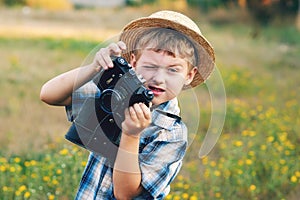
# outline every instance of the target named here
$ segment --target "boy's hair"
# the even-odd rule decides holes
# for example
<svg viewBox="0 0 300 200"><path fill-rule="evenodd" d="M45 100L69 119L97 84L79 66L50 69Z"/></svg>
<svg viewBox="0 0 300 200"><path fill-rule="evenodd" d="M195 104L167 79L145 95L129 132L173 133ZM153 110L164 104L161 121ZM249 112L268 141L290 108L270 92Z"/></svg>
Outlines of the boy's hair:
<svg viewBox="0 0 300 200"><path fill-rule="evenodd" d="M138 60L141 55L141 51L146 49L150 49L156 52L160 52L163 51L168 53L168 55L175 57L179 57L186 60L190 69L194 66L196 66L197 60L195 56L197 54L194 46L192 42L185 36L179 32L175 30L166 28L148 28L148 30L144 31L137 41L136 40L135 49L133 52Z"/></svg>

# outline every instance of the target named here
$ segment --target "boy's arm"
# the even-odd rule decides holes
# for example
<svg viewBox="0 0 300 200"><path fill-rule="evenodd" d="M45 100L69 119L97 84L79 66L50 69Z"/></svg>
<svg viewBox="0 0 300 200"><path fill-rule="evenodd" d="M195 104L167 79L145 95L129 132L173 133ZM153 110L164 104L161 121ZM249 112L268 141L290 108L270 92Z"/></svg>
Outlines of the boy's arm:
<svg viewBox="0 0 300 200"><path fill-rule="evenodd" d="M142 192L141 179L141 173L138 160L139 137L135 137L127 135L122 133L120 144L117 156L114 167L113 176L114 191L114 195L116 199L131 199L136 196Z"/></svg>
<svg viewBox="0 0 300 200"><path fill-rule="evenodd" d="M93 77L99 70L99 66L98 68L96 67L92 64L83 67L79 67L72 70L59 75L50 80L43 85L40 94L40 99L46 103L52 105L59 105L63 106L66 105L70 105L71 103L72 92L93 78Z"/></svg>
<svg viewBox="0 0 300 200"><path fill-rule="evenodd" d="M40 99L46 103L52 105L70 105L73 91L80 87L84 84L92 79L102 68L106 70L113 67L113 65L110 55L119 55L122 50L126 49L126 44L120 41L116 43L111 43L108 47L100 49L96 54L92 63L88 65L81 67L77 68L62 74L50 80L43 85L40 94Z"/></svg>
<svg viewBox="0 0 300 200"><path fill-rule="evenodd" d="M135 104L125 111L125 119L122 125L122 134L119 148L114 167L113 176L114 190L114 194L117 199L131 199L138 195L142 192L143 188L141 184L141 173L139 163L139 146L140 134L151 122L151 113L149 108L143 103Z"/></svg>

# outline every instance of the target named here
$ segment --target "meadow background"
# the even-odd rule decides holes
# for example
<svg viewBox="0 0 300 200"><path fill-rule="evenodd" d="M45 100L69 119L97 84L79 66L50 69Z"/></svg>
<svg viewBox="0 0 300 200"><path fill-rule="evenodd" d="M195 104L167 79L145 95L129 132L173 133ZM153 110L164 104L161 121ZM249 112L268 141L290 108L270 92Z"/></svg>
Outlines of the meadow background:
<svg viewBox="0 0 300 200"><path fill-rule="evenodd" d="M219 9L206 13L194 8L189 8L185 4L163 3L133 7L74 9L64 4L53 6L53 2L64 1L48 1L48 5L43 8L33 8L20 6L12 7L0 6L0 165L0 198L5 200L16 199L73 199L89 153L65 140L64 135L70 125L65 116L64 108L48 106L39 100L40 89L44 82L57 75L80 65L92 49L108 38L117 35L122 27L131 20L162 8L179 10L193 18L200 26L203 33L214 46L216 53L216 63L224 81L226 96L227 115L222 133L214 149L206 157L199 159L198 153L210 120L210 104L205 98L201 105L201 120L196 135L187 152L182 170L172 185L172 190L167 199L280 199L295 200L300 198L300 127L300 72L300 40L299 33L293 21L289 19L259 27L242 11ZM202 85L197 90L200 99L206 86Z"/></svg>

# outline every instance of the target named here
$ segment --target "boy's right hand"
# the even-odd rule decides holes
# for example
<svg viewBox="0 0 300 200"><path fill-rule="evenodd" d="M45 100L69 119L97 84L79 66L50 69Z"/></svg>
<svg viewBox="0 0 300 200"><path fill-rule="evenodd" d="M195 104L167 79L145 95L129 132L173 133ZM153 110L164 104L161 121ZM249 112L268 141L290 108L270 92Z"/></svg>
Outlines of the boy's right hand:
<svg viewBox="0 0 300 200"><path fill-rule="evenodd" d="M113 67L113 63L111 57L112 56L121 56L121 52L124 50L126 50L126 46L124 42L120 41L116 43L111 43L111 44L104 48L101 48L96 54L92 64L99 72L101 69L102 68L106 70Z"/></svg>
<svg viewBox="0 0 300 200"><path fill-rule="evenodd" d="M139 136L139 135L144 129L150 125L151 121L151 114L150 107L152 106L151 102L149 107L148 107L143 103L137 103L125 110L125 119L122 123L122 133L128 135L135 136Z"/></svg>

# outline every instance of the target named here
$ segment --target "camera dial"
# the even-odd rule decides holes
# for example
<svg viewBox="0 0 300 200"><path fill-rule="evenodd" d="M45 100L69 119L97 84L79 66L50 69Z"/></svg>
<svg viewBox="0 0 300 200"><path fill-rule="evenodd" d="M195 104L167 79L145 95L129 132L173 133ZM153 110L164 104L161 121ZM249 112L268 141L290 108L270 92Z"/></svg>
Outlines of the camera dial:
<svg viewBox="0 0 300 200"><path fill-rule="evenodd" d="M148 100L150 101L154 98L154 94L153 91L149 90L144 90L143 93L144 97Z"/></svg>
<svg viewBox="0 0 300 200"><path fill-rule="evenodd" d="M121 57L117 57L116 60L116 62L120 64L120 66L121 64L123 68L124 67L131 68L131 67L125 59Z"/></svg>

